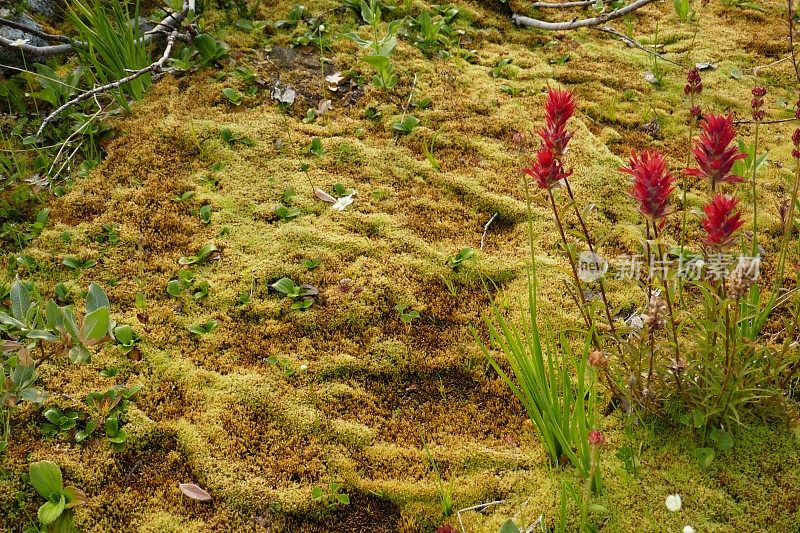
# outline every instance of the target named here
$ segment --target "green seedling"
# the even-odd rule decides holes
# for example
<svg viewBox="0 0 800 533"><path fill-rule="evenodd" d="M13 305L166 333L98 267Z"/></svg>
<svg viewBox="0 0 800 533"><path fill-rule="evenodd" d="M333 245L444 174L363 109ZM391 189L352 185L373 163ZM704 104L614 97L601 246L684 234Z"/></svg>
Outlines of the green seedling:
<svg viewBox="0 0 800 533"><path fill-rule="evenodd" d="M195 191L191 190L176 194L171 197L172 201L176 203L183 203L187 202L192 199L196 195Z"/></svg>
<svg viewBox="0 0 800 533"><path fill-rule="evenodd" d="M342 488L340 484L332 482L326 487L314 487L311 494L312 500L323 503L329 510L333 510L343 505L349 505L350 501L349 496L345 493L341 492Z"/></svg>
<svg viewBox="0 0 800 533"><path fill-rule="evenodd" d="M198 216L202 223L207 225L211 223L212 215L212 208L210 204L206 204L201 206L198 212Z"/></svg>
<svg viewBox="0 0 800 533"><path fill-rule="evenodd" d="M72 524L73 508L88 503L85 493L73 486L64 487L61 470L58 465L49 461L40 461L29 465L29 479L30 483L36 491L45 501L38 509L37 516L40 524L50 531L71 531L73 528Z"/></svg>
<svg viewBox="0 0 800 533"><path fill-rule="evenodd" d="M71 411L62 412L59 408L53 407L46 410L43 414L44 418L48 421L43 428L46 433L53 434L68 431L74 428L80 415L75 411Z"/></svg>
<svg viewBox="0 0 800 533"><path fill-rule="evenodd" d="M76 256L72 255L68 255L62 260L62 264L73 270L78 271L94 267L97 263L97 260L90 258L85 259L81 259Z"/></svg>
<svg viewBox="0 0 800 533"><path fill-rule="evenodd" d="M195 255L191 256L184 256L178 259L178 264L185 266L196 264L202 264L208 261L217 260L221 259L221 255L214 244L206 244L199 249Z"/></svg>
<svg viewBox="0 0 800 533"><path fill-rule="evenodd" d="M280 203L276 208L275 212L278 217L284 221L289 221L300 216L302 213L298 208L294 207L288 207Z"/></svg>
<svg viewBox="0 0 800 533"><path fill-rule="evenodd" d="M392 123L391 128L399 135L408 135L412 133L415 128L419 125L420 121L415 116L409 115L399 122Z"/></svg>
<svg viewBox="0 0 800 533"><path fill-rule="evenodd" d="M447 261L447 265L452 269L457 270L461 267L463 263L474 258L475 256L475 250L469 247L466 247L461 249L458 253L454 255L449 257Z"/></svg>
<svg viewBox="0 0 800 533"><path fill-rule="evenodd" d="M313 297L319 294L318 289L312 285L308 284L298 285L289 278L284 277L269 286L269 287L293 301L291 305L291 309L300 310L308 309L313 303Z"/></svg>
<svg viewBox="0 0 800 533"><path fill-rule="evenodd" d="M213 333L218 327L218 323L215 319L211 319L203 323L190 325L187 329L193 334L197 336L201 336L207 334Z"/></svg>

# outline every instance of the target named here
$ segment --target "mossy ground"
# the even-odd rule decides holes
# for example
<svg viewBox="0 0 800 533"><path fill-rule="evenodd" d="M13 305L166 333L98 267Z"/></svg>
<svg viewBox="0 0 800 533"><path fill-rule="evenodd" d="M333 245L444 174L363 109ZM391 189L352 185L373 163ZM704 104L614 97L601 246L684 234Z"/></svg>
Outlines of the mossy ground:
<svg viewBox="0 0 800 533"><path fill-rule="evenodd" d="M431 531L442 522L436 486L424 449L426 442L445 480L453 480L456 509L503 498L505 504L463 516L468 531L496 531L505 519L553 518L563 480L577 481L568 470L552 471L519 403L485 363L472 334L489 308L481 277L495 280L512 309L524 291L526 248L524 199L512 137L515 132L532 132L542 121L543 92L548 85L570 87L580 104L568 160L575 172L571 183L581 203L595 205L588 218L596 233L610 232L601 250L607 257L637 251L637 216L618 168L630 149L660 148L679 169L686 159L685 69L659 60L664 82L656 88L642 77L652 58L608 35L589 30L554 34L514 28L503 12L487 2L462 1L460 22L479 61L428 58L402 39L393 58L401 83L391 92L369 86L339 95L326 90L314 48L299 50L306 68L286 68L263 48L288 46L292 32L279 31L268 38L228 29L221 33L238 60L271 84L279 78L298 88L299 99L284 117L265 89L235 108L220 93L231 81L214 81L209 70L159 81L128 117L113 122L119 133L102 165L52 204L51 225L26 251L40 266L30 277L46 291L67 278L84 287L91 279L106 287L118 322L134 324L144 336L141 361L132 361L108 347L88 365L74 366L58 359L40 366L42 385L53 394L48 403L76 409L87 392L120 383L144 385L126 426L132 438L123 452L112 452L100 438L83 445L40 436L38 409L15 412L11 445L0 474L0 526L20 532L38 505L21 477L30 461L47 458L61 465L67 479L87 492L90 504L76 513L85 531ZM797 531L800 526L800 462L795 431L784 426L737 431L735 448L703 470L691 460L694 438L681 428L639 426L628 441L621 414L600 420L608 439L602 467L606 490L595 502L608 509L593 516L608 531L677 531L690 522L699 531ZM784 4L769 0L766 15L713 3L699 7L695 24L680 24L668 4L653 4L625 22L641 42L659 44L668 58L685 65L711 61L717 69L704 72L703 109L748 114L751 85L767 85L771 117L786 117L798 90L789 64L751 71L786 54ZM534 230L540 265L542 315L559 328L577 324L577 314L563 286L567 267L546 205L534 207ZM767 271L773 267L780 225L776 202L785 195L791 124L769 126L763 139L771 161L760 173L758 191ZM222 251L221 260L197 268L197 279L211 286L208 300L170 299L164 287L178 271L177 259L212 241ZM266 286L283 276L320 287L320 298L308 311L293 311ZM359 192L354 203L341 214L315 199L299 161L307 161L312 184L329 190L337 181ZM466 245L478 249L484 225L493 213L500 213L476 259L454 277L455 297L446 288L447 258ZM431 98L430 109L410 111L422 121L411 136L394 139L389 125L401 116L415 76L414 98ZM341 482L352 503L329 513L311 499L311 488ZM326 54L338 70L365 68L354 43L340 38ZM628 284L611 282L611 298L616 305L641 305L643 295ZM178 482L197 482L215 497L211 504L189 502L179 493ZM60 264L66 253L95 257L99 265L76 276ZM629 475L612 452L627 443L637 448L637 476ZM289 187L301 217L280 222L273 212ZM333 99L333 109L311 125L300 120L322 96ZM115 247L94 242L104 223L118 224L121 240ZM212 318L221 324L215 333L195 339L185 327ZM402 302L423 315L406 331L393 307ZM133 300L140 289L147 296L148 331L137 319ZM253 146L229 145L218 138L221 127L253 140ZM283 19L292 1L262 7L261 19ZM667 493L682 494L685 510L671 515L663 504ZM327 154L318 158L301 154L314 135L321 138ZM421 146L434 135L439 171L431 169ZM213 223L204 226L194 212L204 202L213 206ZM296 374L289 376L266 360L286 356ZM331 11L328 24L353 25L353 15ZM502 58L514 59L501 79L489 73ZM344 277L365 289L359 295L338 290ZM311 14L335 7L335 2L307 2ZM302 258L322 257L321 266L309 271L299 263ZM236 305L237 295L255 287L251 304ZM198 193L188 204L170 198L189 189ZM205 24L223 26L223 14L209 11ZM654 139L641 126L656 120L661 134ZM98 372L113 365L121 369L116 378L102 378ZM378 122L364 117L368 105L383 112ZM204 174L219 178L219 189L199 180ZM706 194L698 189L690 199L698 209ZM400 10L416 12L424 2L407 2ZM504 84L523 91L512 97L501 89ZM69 245L58 239L65 230L73 233ZM700 235L695 217L689 238Z"/></svg>

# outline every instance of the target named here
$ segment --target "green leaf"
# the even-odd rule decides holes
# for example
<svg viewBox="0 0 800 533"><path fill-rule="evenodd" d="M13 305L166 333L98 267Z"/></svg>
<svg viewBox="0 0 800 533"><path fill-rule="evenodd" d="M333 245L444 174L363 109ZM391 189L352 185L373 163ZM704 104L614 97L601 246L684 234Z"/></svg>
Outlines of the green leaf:
<svg viewBox="0 0 800 533"><path fill-rule="evenodd" d="M299 295L299 288L291 279L284 277L270 285L273 289L282 294L289 296Z"/></svg>
<svg viewBox="0 0 800 533"><path fill-rule="evenodd" d="M17 279L12 286L9 293L12 306L12 315L19 320L25 320L28 311L32 305L30 293L26 287Z"/></svg>
<svg viewBox="0 0 800 533"><path fill-rule="evenodd" d="M90 313L102 307L110 307L109 299L103 290L98 284L93 282L89 284L85 305L86 313Z"/></svg>
<svg viewBox="0 0 800 533"><path fill-rule="evenodd" d="M325 492L323 488L319 487L313 487L312 490L311 495L313 500L318 500L323 498L325 494Z"/></svg>
<svg viewBox="0 0 800 533"><path fill-rule="evenodd" d="M707 448L696 448L693 452L693 456L697 462L701 467L706 468L710 466L713 461L715 457L715 453L713 449L705 447Z"/></svg>
<svg viewBox="0 0 800 533"><path fill-rule="evenodd" d="M519 533L520 530L513 521L512 519L507 519L502 525L500 529L500 533Z"/></svg>
<svg viewBox="0 0 800 533"><path fill-rule="evenodd" d="M71 362L75 364L84 363L91 361L91 354L84 344L78 344L70 349L69 354Z"/></svg>
<svg viewBox="0 0 800 533"><path fill-rule="evenodd" d="M30 465L29 470L30 483L42 498L49 500L52 494L61 494L63 489L63 481L61 471L58 465L47 460L34 463Z"/></svg>
<svg viewBox="0 0 800 533"><path fill-rule="evenodd" d="M183 290L183 284L178 280L170 280L167 285L167 293L171 296L175 297L179 297Z"/></svg>
<svg viewBox="0 0 800 533"><path fill-rule="evenodd" d="M98 343L106 337L110 328L110 319L108 307L101 307L85 316L82 331L82 340L88 347Z"/></svg>
<svg viewBox="0 0 800 533"><path fill-rule="evenodd" d="M41 524L46 526L51 524L57 520L64 510L66 504L64 495L61 495L56 503L49 501L43 504L38 510L38 517Z"/></svg>

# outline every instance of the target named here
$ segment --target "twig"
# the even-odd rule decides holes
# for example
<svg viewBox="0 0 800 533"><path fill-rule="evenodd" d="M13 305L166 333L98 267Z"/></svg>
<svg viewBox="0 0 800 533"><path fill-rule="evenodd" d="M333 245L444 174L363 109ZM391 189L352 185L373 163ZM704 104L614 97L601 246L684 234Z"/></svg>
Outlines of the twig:
<svg viewBox="0 0 800 533"><path fill-rule="evenodd" d="M159 60L125 77L110 83L96 87L77 96L69 100L50 113L43 121L36 133L36 137L40 137L47 125L62 112L66 109L75 104L93 97L104 92L115 89L147 73L155 73L159 71L170 56L178 34L178 30L174 30L167 39L167 44L163 53Z"/></svg>
<svg viewBox="0 0 800 533"><path fill-rule="evenodd" d="M505 500L497 500L492 502L484 503L480 504L466 508L458 510L457 512L457 516L460 526L462 533L466 533L466 531L460 513L473 510L481 510L489 506L501 504L505 502Z"/></svg>
<svg viewBox="0 0 800 533"><path fill-rule="evenodd" d="M484 231L483 231L480 243L480 249L482 250L484 247L485 238L486 238L488 231L491 225L498 216L498 213L494 213L488 221L484 226Z"/></svg>
<svg viewBox="0 0 800 533"><path fill-rule="evenodd" d="M636 0L636 1L619 9L595 17L554 23L515 14L512 16L512 20L516 25L546 30L569 30L584 27L590 27L597 26L606 22L628 14L656 0Z"/></svg>
<svg viewBox="0 0 800 533"><path fill-rule="evenodd" d="M794 44L794 14L793 0L788 0L788 16L789 34L790 56L798 81L800 81L800 68L796 59Z"/></svg>
<svg viewBox="0 0 800 533"><path fill-rule="evenodd" d="M73 44L73 40L66 36L50 34L25 25L15 21L3 18L0 18L0 24L23 32L27 34L35 36L48 41L63 42L61 43Z"/></svg>
<svg viewBox="0 0 800 533"><path fill-rule="evenodd" d="M81 41L72 40L68 36L47 34L5 19L0 19L0 24L17 29L27 34L37 36L50 41L62 42L64 44L41 46L29 45L24 39L13 41L4 37L0 37L0 47L20 50L21 52L38 58L74 52L78 48L88 48L87 44ZM196 0L184 0L182 12L172 12L163 19L151 30L137 40L137 44L148 44L164 36L168 35L184 21L190 12L194 10Z"/></svg>
<svg viewBox="0 0 800 533"><path fill-rule="evenodd" d="M786 118L782 119L766 120L758 122L763 125L766 124L775 124L789 122L796 120L795 118ZM755 121L748 119L743 119L739 120L734 120L733 123L734 125L747 124L754 124Z"/></svg>
<svg viewBox="0 0 800 533"><path fill-rule="evenodd" d="M578 1L571 1L558 3L540 2L535 2L531 4L532 7L542 9L562 9L578 7L585 7L592 6L598 2L595 0L582 0ZM601 0L603 4L611 3L615 0Z"/></svg>
<svg viewBox="0 0 800 533"><path fill-rule="evenodd" d="M655 51L648 48L629 37L615 30L609 26L605 26L603 27L592 27L591 29L613 35L617 37L628 45L637 48L657 57L662 60L685 69L688 67L680 63L667 58Z"/></svg>

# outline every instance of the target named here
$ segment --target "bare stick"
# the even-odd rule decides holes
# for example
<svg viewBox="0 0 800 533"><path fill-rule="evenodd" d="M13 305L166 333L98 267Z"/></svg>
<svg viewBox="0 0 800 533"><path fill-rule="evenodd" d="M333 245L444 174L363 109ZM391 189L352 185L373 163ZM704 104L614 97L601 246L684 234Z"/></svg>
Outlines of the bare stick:
<svg viewBox="0 0 800 533"><path fill-rule="evenodd" d="M0 24L17 29L27 34L37 36L50 41L62 42L64 44L41 46L29 45L24 39L14 41L0 36L0 47L20 50L20 52L38 58L74 52L78 48L87 48L87 43L73 40L63 35L53 35L44 33L5 19L0 19ZM170 13L150 31L137 40L137 44L141 43L148 44L166 35L170 35L173 29L178 27L195 8L195 0L184 0L182 11Z"/></svg>
<svg viewBox="0 0 800 533"><path fill-rule="evenodd" d="M580 7L588 7L596 4L597 0L581 0L579 1L571 1L558 3L540 2L535 2L531 4L532 7L542 9L562 9ZM600 0L605 4L611 3L615 0Z"/></svg>
<svg viewBox="0 0 800 533"><path fill-rule="evenodd" d="M62 42L63 43L72 44L73 42L68 36L49 34L15 21L3 18L0 18L0 24L23 32L27 34L35 36L48 41Z"/></svg>
<svg viewBox="0 0 800 533"><path fill-rule="evenodd" d="M481 510L489 506L501 504L505 502L505 500L497 500L490 502L481 504L458 510L457 513L457 518L458 518L462 533L466 533L466 531L461 517L461 513L472 510Z"/></svg>
<svg viewBox="0 0 800 533"><path fill-rule="evenodd" d="M788 0L788 16L789 34L790 56L798 81L800 81L800 68L796 59L794 44L794 4L793 0Z"/></svg>
<svg viewBox="0 0 800 533"><path fill-rule="evenodd" d="M563 22L558 22L554 23L515 14L512 16L512 20L516 25L546 30L569 30L584 27L591 27L596 26L625 15L657 0L636 0L635 2L616 10L602 14L596 17Z"/></svg>
<svg viewBox="0 0 800 533"><path fill-rule="evenodd" d="M662 60L685 69L688 67L682 64L669 59L660 54L654 50L648 48L629 37L615 30L609 26L602 27L592 27L592 29L613 35L617 37L629 46L637 48L657 57Z"/></svg>
<svg viewBox="0 0 800 533"><path fill-rule="evenodd" d="M491 225L498 216L498 213L494 213L489 220L484 226L484 230L481 238L480 245L480 246L481 251L484 247L485 238L486 238L488 231Z"/></svg>
<svg viewBox="0 0 800 533"><path fill-rule="evenodd" d="M43 121L36 133L36 137L40 137L47 125L62 112L69 107L75 104L93 97L98 94L106 92L117 88L147 73L155 73L161 70L164 64L171 54L173 47L178 35L178 31L174 29L167 39L167 44L163 54L159 60L125 77L110 83L96 87L77 96L69 100L50 113Z"/></svg>

